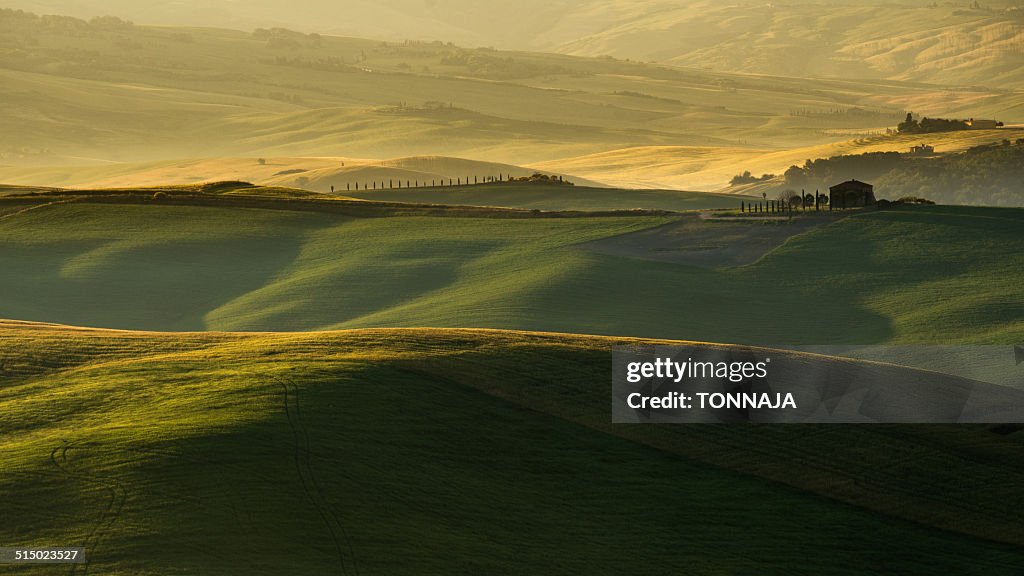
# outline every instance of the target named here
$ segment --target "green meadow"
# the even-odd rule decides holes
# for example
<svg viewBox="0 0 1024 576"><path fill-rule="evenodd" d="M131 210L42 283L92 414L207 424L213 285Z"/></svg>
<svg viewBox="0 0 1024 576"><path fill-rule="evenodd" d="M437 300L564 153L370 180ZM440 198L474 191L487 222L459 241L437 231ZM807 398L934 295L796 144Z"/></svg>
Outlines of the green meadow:
<svg viewBox="0 0 1024 576"><path fill-rule="evenodd" d="M623 211L588 212L443 205L455 193L529 195L531 185L424 189L431 202L404 205L230 182L198 186L74 191L7 187L0 199L0 318L0 371L1 541L20 546L83 545L90 561L81 570L107 574L248 574L663 573L667 565L696 575L739 574L1018 574L1023 563L1019 481L1024 445L1017 426L632 426L611 424L608 412L610 346L640 337L744 344L1013 343L1023 335L1020 228L1024 210L913 205L887 211L799 214L795 220L715 221L715 212ZM799 358L809 369L856 373L859 361L810 354ZM912 377L963 385L955 376L877 364L896 382ZM591 189L547 186L551 202L603 202ZM715 254L733 255L738 246L749 264L715 263ZM50 567L24 567L19 573L48 575Z"/></svg>
<svg viewBox="0 0 1024 576"><path fill-rule="evenodd" d="M0 446L5 454L0 489L5 514L0 539L20 545L79 545L87 548L90 572L108 574L446 574L457 573L556 574L592 572L662 574L667 566L691 574L935 574L1017 574L1024 561L1017 477L1024 453L1020 439L976 427L787 427L687 426L612 426L607 419L609 338L474 330L374 330L297 334L167 334L92 330L3 321ZM51 574L53 567L20 567L18 574ZM807 357L810 367L832 360Z"/></svg>
<svg viewBox="0 0 1024 576"><path fill-rule="evenodd" d="M594 242L698 217L650 213L572 217L533 212L423 212L381 218L370 203L356 203L348 214L288 210L286 200L272 200L286 209L227 207L212 197L206 206L147 202L116 204L78 201L43 205L0 218L0 265L8 273L0 289L0 317L102 327L149 330L295 331L408 326L497 328L763 344L1010 343L1024 335L1020 312L1024 239L1019 235L1024 210L954 207L919 207L830 218L784 241L744 266L691 265L660 260L665 256L710 248L668 235L658 243L613 255L593 247ZM742 229L730 229L729 242L745 243ZM712 230L721 223L697 220L700 229ZM786 222L754 222L748 226L788 226Z"/></svg>
<svg viewBox="0 0 1024 576"><path fill-rule="evenodd" d="M338 190L347 196L377 201L506 207L550 211L570 210L589 211L629 210L636 209L682 211L736 208L742 200L750 202L752 198L735 195L669 190L631 190L615 188L599 188L580 186L552 185L540 183L498 182L481 185L448 187L400 188L377 190Z"/></svg>

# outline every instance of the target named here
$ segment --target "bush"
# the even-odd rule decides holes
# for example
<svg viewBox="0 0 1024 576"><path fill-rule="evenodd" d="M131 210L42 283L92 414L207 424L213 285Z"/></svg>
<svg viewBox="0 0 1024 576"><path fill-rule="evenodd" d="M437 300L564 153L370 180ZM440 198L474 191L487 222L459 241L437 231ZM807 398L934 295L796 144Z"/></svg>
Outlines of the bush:
<svg viewBox="0 0 1024 576"><path fill-rule="evenodd" d="M899 198L896 202L903 204L911 204L932 205L936 203L925 198L913 196L906 196Z"/></svg>
<svg viewBox="0 0 1024 576"><path fill-rule="evenodd" d="M744 171L743 173L735 176L730 180L730 186L734 186L742 184L754 183L768 181L774 178L775 174L763 174L760 178L753 175L748 171Z"/></svg>

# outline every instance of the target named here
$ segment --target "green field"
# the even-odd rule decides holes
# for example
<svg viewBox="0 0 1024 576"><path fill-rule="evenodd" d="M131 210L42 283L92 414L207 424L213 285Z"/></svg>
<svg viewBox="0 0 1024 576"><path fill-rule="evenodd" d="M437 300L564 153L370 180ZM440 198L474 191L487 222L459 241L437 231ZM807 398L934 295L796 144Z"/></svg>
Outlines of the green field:
<svg viewBox="0 0 1024 576"><path fill-rule="evenodd" d="M737 267L693 266L657 260L660 255L707 249L669 236L666 243L616 257L590 248L589 242L694 217L640 215L566 218L528 212L464 213L456 217L406 210L402 216L382 217L372 203L358 203L346 214L327 213L279 209L219 207L215 196L205 207L144 201L132 205L77 202L47 205L0 218L0 264L7 274L0 288L0 317L114 328L170 330L304 330L408 326L500 328L766 344L1011 343L1024 337L1020 303L1024 301L1022 209L936 207L858 214L796 235L750 265ZM730 229L730 242L745 242ZM786 226L785 222L750 226Z"/></svg>
<svg viewBox="0 0 1024 576"><path fill-rule="evenodd" d="M1019 434L1004 436L979 427L787 427L699 426L612 426L607 418L609 338L461 330L382 330L297 334L166 334L98 331L6 322L0 324L3 387L0 391L0 447L5 455L0 481L4 515L0 539L13 545L84 545L90 554L89 572L108 574L296 574L607 573L663 574L666 567L684 567L687 574L960 574L1018 574L1023 563L1019 479L1024 453ZM53 567L21 568L18 574L50 574ZM809 356L810 365L832 360Z"/></svg>
<svg viewBox="0 0 1024 576"><path fill-rule="evenodd" d="M741 201L751 202L752 198L734 195L668 190L626 190L614 188L596 188L580 186L549 185L536 183L494 183L485 185L474 186L348 191L343 189L339 192L349 196L368 200L383 201L505 207L544 210L570 210L595 211L645 209L653 210L688 211L738 207Z"/></svg>
<svg viewBox="0 0 1024 576"><path fill-rule="evenodd" d="M33 322L0 321L0 452L1 541L21 546L81 545L89 549L89 572L109 574L294 574L663 573L667 565L694 574L1019 574L1024 563L1020 479L1024 464L1024 433L1014 426L613 426L608 415L610 346L625 339L571 333L755 344L1014 343L1024 337L1021 227L1024 210L937 206L798 216L798 223L723 221L669 212L584 213L374 202L224 182L205 186L93 191L6 189L0 200L0 316ZM855 374L861 364L824 356L801 356L807 368ZM749 265L714 265L715 249L759 246ZM891 379L958 383L957 377L889 365ZM73 328L39 321L82 326L175 332Z"/></svg>

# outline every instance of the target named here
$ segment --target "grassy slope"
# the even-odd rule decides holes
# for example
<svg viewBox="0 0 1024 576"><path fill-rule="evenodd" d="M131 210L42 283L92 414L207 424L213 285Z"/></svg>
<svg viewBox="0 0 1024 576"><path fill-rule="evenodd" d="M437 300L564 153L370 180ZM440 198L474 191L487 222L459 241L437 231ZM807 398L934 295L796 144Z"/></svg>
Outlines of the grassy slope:
<svg viewBox="0 0 1024 576"><path fill-rule="evenodd" d="M535 218L506 219L424 216L354 218L335 214L187 206L65 204L38 208L0 219L0 265L10 273L0 288L0 316L84 325L144 329L301 330L389 326L484 327L778 344L811 344L901 342L968 342L1009 343L1024 336L1021 312L1022 211L1013 209L929 208L861 215L797 236L753 265L730 269L711 269L598 254L579 248L581 243L664 223L668 217Z"/></svg>
<svg viewBox="0 0 1024 576"><path fill-rule="evenodd" d="M340 192L350 196L369 200L509 207L545 210L578 210L589 211L647 209L679 211L725 208L735 208L742 199L736 196L696 192L684 192L672 190L630 190L576 186L555 186L533 183L496 183L482 186L443 188L406 189L350 192L344 190Z"/></svg>
<svg viewBox="0 0 1024 576"><path fill-rule="evenodd" d="M769 427L703 426L611 426L607 417L608 350L613 340L592 337L454 330L368 331L298 334L146 334L1 323L3 381L0 408L0 493L5 511L0 538L14 545L80 544L89 547L92 571L113 574L203 573L298 574L579 573L604 569L612 573L661 574L669 566L687 566L687 574L825 574L898 573L1017 574L1024 563L1018 491L1024 453L1020 440L973 427ZM53 573L43 566L18 573Z"/></svg>

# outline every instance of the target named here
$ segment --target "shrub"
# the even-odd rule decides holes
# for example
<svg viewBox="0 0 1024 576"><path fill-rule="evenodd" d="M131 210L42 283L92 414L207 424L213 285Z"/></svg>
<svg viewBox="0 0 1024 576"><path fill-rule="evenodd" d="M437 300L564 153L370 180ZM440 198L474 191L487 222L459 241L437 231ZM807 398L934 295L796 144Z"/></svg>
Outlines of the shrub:
<svg viewBox="0 0 1024 576"><path fill-rule="evenodd" d="M748 171L744 171L744 172L733 177L730 181L730 186L734 186L742 184L754 183L768 181L774 178L775 174L764 174L760 177L754 176Z"/></svg>
<svg viewBox="0 0 1024 576"><path fill-rule="evenodd" d="M933 205L936 203L925 198L913 196L905 196L898 199L897 202L903 204L912 204Z"/></svg>

